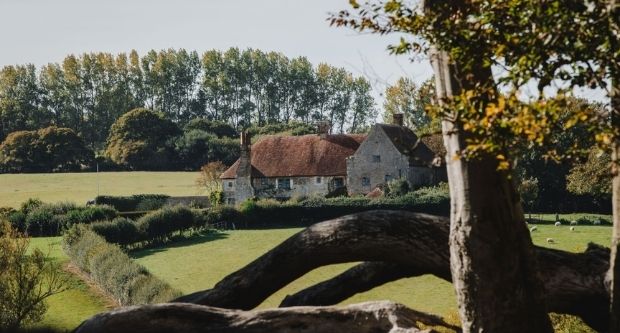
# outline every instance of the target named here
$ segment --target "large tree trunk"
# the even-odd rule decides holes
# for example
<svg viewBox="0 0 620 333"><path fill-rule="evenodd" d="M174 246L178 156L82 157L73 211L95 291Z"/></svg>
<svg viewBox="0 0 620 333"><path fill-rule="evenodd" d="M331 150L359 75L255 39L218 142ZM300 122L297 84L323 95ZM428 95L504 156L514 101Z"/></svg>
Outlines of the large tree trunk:
<svg viewBox="0 0 620 333"><path fill-rule="evenodd" d="M285 305L325 305L334 304L355 294L403 277L425 274L432 274L447 281L451 281L448 239L450 221L446 218L401 211L369 211L316 224L300 232L245 267L223 279L211 290L201 291L182 297L176 301L236 309L252 309L276 291L315 268L336 263L363 261L372 261L355 267L335 278L285 299ZM609 298L604 283L605 275L609 267L609 250L593 245L585 252L577 254L537 247L535 252L540 263L540 273L545 283L546 298L550 311L572 314L582 317L586 323L596 329L605 329L609 317L608 306Z"/></svg>
<svg viewBox="0 0 620 333"><path fill-rule="evenodd" d="M183 303L151 305L129 307L97 315L84 322L76 329L76 333L119 333L123 332L142 333L196 333L200 332L211 333L243 332L250 333L268 332L279 333L322 333L345 332L368 333L428 333L437 331L430 328L422 328L432 326L443 326L458 332L458 328L447 324L439 318L409 309L401 305L389 302L368 302L340 308L328 307L302 307L256 311L229 310Z"/></svg>
<svg viewBox="0 0 620 333"><path fill-rule="evenodd" d="M612 146L612 173L613 177L612 186L612 198L613 224L611 254L610 265L610 277L611 281L610 285L611 301L611 332L615 333L620 332L620 233L620 135L616 132L613 139ZM620 73L611 72L616 75L612 75L611 100L611 120L614 131L620 130ZM612 6L614 6L615 1L612 1ZM620 11L616 8L616 12Z"/></svg>
<svg viewBox="0 0 620 333"><path fill-rule="evenodd" d="M498 171L498 163L494 156L484 155L474 159L466 160L459 155L466 149L466 136L456 114L450 114L442 121L442 130L447 153L446 159L451 201L450 253L452 278L455 287L460 315L464 332L551 332L552 328L546 310L543 297L544 293L538 278L532 242L526 226L518 193L507 172ZM481 66L472 73L459 73L446 52L432 49L431 60L435 74L437 97L441 104L448 101L468 87L479 86L491 88L492 77L490 68Z"/></svg>

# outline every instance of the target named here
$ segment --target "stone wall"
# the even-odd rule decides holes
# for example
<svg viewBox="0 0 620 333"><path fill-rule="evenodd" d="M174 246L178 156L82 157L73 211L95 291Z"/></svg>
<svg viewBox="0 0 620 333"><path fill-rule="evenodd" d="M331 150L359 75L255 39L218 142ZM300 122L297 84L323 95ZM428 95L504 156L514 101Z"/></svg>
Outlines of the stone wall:
<svg viewBox="0 0 620 333"><path fill-rule="evenodd" d="M412 188L432 185L436 184L441 177L441 170L427 167L415 166L410 166L409 157L400 153L380 127L374 126L368 137L360 146L354 155L347 159L347 187L349 195L362 194L366 194L379 185L386 184L388 180L402 178L407 180Z"/></svg>
<svg viewBox="0 0 620 333"><path fill-rule="evenodd" d="M287 199L297 197L306 197L314 195L324 196L334 189L334 178L340 178L344 181L344 176L340 177L315 176L311 177L290 177L268 178L253 178L252 183L257 198L266 198ZM284 189L278 186L278 179L282 180L286 179L290 179L291 189Z"/></svg>
<svg viewBox="0 0 620 333"><path fill-rule="evenodd" d="M354 155L347 159L347 188L350 195L357 194L366 194L380 184L385 184L387 180L399 178L406 178L409 173L409 159L397 150L383 131L376 125L371 131L368 137L360 146Z"/></svg>

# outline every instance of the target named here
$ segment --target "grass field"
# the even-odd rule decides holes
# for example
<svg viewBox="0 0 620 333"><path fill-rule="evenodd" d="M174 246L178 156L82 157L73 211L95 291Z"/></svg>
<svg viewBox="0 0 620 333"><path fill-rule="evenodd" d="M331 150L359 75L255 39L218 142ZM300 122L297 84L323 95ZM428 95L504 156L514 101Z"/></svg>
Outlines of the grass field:
<svg viewBox="0 0 620 333"><path fill-rule="evenodd" d="M0 206L17 207L29 198L38 198L46 202L71 201L81 204L97 196L97 184L99 181L99 194L104 195L123 195L152 193L157 194L166 194L176 196L197 195L199 191L194 182L198 175L198 172L100 172L98 176L94 173L23 174L0 174Z"/></svg>
<svg viewBox="0 0 620 333"><path fill-rule="evenodd" d="M227 275L242 267L300 229L278 229L276 230L255 230L231 231L217 235L208 235L177 243L171 246L140 251L133 254L134 258L153 273L185 293L211 288L218 281ZM342 303L347 304L361 301L386 299L402 303L419 310L445 315L454 313L456 304L451 284L430 276L423 276L396 281L355 296ZM590 241L609 247L611 228L606 226L578 226L575 231L570 231L568 226L558 227L551 225L541 225L532 235L536 244L574 252L583 251ZM284 296L331 277L352 266L352 263L325 267L312 271L273 295L261 304L261 308L277 306ZM550 237L555 239L556 244L548 244L545 239Z"/></svg>
<svg viewBox="0 0 620 333"><path fill-rule="evenodd" d="M227 275L242 267L301 229L250 230L230 231L196 237L162 247L133 252L132 257L156 275L184 293L211 288L214 284ZM456 305L451 284L431 276L423 276L393 282L347 299L343 304L386 299L402 303L417 309L442 315L453 315ZM49 309L43 321L35 326L49 326L59 329L70 330L92 315L106 310L106 302L79 279L72 277L70 290L49 298ZM577 226L576 230L571 232L568 226L539 225L538 230L532 234L535 244L576 252L584 251L589 241L608 246L610 241L611 228L607 226ZM344 264L328 266L312 271L275 294L261 304L259 308L276 307L284 296L329 278L345 270L354 264ZM62 263L66 263L68 259L60 247L60 237L32 238L31 245L50 252L50 256ZM555 238L556 244L546 244L547 237Z"/></svg>
<svg viewBox="0 0 620 333"><path fill-rule="evenodd" d="M95 314L105 311L106 307L105 301L97 295L81 280L69 273L65 273L69 279L69 290L53 296L47 299L49 308L42 322L36 324L35 327L49 327L61 330L70 330L74 328L78 325L85 319ZM30 244L32 248L36 247L49 254L52 259L57 261L64 265L68 262L68 258L62 250L60 245L61 237L44 237L40 238L32 238Z"/></svg>

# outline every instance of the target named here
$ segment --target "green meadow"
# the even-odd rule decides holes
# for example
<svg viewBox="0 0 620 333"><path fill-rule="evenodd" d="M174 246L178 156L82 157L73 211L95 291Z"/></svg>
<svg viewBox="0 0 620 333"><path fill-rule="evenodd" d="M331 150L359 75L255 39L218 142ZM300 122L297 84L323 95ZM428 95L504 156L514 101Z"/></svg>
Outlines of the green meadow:
<svg viewBox="0 0 620 333"><path fill-rule="evenodd" d="M132 257L147 268L154 274L184 293L188 293L213 287L222 278L249 263L301 229L292 228L288 229L248 230L228 231L198 236L164 246L142 250L131 253ZM432 276L422 276L392 282L361 294L356 295L341 304L347 304L371 300L390 300L401 303L416 309L444 316L454 316L456 304L451 284ZM72 329L83 320L96 313L104 311L108 302L77 278L73 278L71 290L52 297L49 302L50 308L43 322L36 326L49 326L61 329ZM577 226L574 231L570 231L569 226L538 225L538 230L532 233L534 244L575 252L584 251L590 241L607 246L610 242L611 227L607 226ZM354 264L339 264L316 269L290 284L270 297L261 304L260 308L277 307L285 295L293 293L343 272ZM33 238L32 245L50 251L51 256L60 261L66 263L67 259L60 247L60 237ZM548 244L546 238L554 238L555 244Z"/></svg>
<svg viewBox="0 0 620 333"><path fill-rule="evenodd" d="M160 194L165 194L173 196L188 196L201 194L195 183L199 172L103 172L97 173L89 172L87 173L58 173L36 174L0 174L0 206L17 207L29 198L38 198L46 202L70 201L83 204L95 197L98 192L102 195Z"/></svg>

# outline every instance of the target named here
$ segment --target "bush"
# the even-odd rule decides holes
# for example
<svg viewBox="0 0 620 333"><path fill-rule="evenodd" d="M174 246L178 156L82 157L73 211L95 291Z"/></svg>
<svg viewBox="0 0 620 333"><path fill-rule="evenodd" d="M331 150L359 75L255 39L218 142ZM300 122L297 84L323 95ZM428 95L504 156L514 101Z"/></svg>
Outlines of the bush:
<svg viewBox="0 0 620 333"><path fill-rule="evenodd" d="M163 207L170 196L161 194L138 194L140 195L122 196L97 196L95 199L95 203L103 205L110 205L120 212L127 212L139 210L140 205L153 209L157 209ZM158 207L154 206L158 205Z"/></svg>
<svg viewBox="0 0 620 333"><path fill-rule="evenodd" d="M63 220L50 209L44 205L31 211L26 215L25 224L25 228L28 235L33 236L51 236L60 235L64 226Z"/></svg>
<svg viewBox="0 0 620 333"><path fill-rule="evenodd" d="M387 183L387 187L389 196L394 197L401 196L406 194L410 191L410 187L408 182L404 179L393 179Z"/></svg>
<svg viewBox="0 0 620 333"><path fill-rule="evenodd" d="M137 222L138 228L145 236L149 241L163 241L174 232L177 231L181 232L194 226L194 214L191 209L181 206L177 206L175 207L167 207L157 211L152 212L140 218Z"/></svg>
<svg viewBox="0 0 620 333"><path fill-rule="evenodd" d="M94 206L84 207L73 209L67 212L64 218L66 228L70 227L75 224L88 224L93 222L107 220L112 219L116 217L118 212L114 208L110 206L104 205Z"/></svg>
<svg viewBox="0 0 620 333"><path fill-rule="evenodd" d="M74 264L90 275L93 280L123 306L154 303L168 301L181 295L168 285L150 274L146 268L135 263L117 246L108 243L100 236L91 230L82 226L76 226L67 232L63 240L63 247Z"/></svg>
<svg viewBox="0 0 620 333"><path fill-rule="evenodd" d="M91 229L96 233L104 238L107 242L127 246L145 239L138 229L136 223L130 219L122 217L118 217L111 221L98 222L91 224Z"/></svg>

